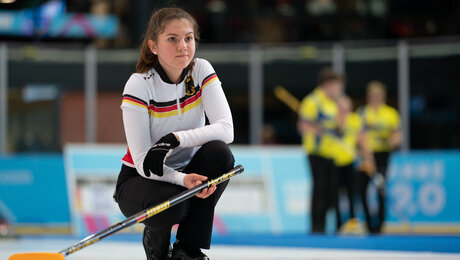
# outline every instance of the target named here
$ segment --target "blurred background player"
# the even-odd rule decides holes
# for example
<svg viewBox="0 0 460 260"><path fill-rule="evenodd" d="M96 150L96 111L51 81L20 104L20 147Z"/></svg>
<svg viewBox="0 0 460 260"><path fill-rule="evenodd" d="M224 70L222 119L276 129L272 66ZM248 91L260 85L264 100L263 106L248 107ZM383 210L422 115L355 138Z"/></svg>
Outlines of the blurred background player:
<svg viewBox="0 0 460 260"><path fill-rule="evenodd" d="M353 221L355 217L354 207L353 204L355 172L354 167L354 162L356 158L357 148L356 150L358 135L360 134L362 126L361 120L358 115L352 112L352 102L350 98L346 96L341 96L337 101L338 112L337 123L338 123L337 132L338 136L337 141L337 145L334 158L334 162L337 170L338 190L339 196L342 190L346 192L348 200L348 208L349 218ZM341 218L345 214L345 209L340 207L340 203L338 203L337 212L337 230L340 230L343 222Z"/></svg>
<svg viewBox="0 0 460 260"><path fill-rule="evenodd" d="M318 75L318 86L314 91L304 98L301 103L299 111L298 130L302 136L302 145L307 154L313 178L313 187L311 215L312 215L312 232L317 233L323 233L325 230L325 222L327 210L331 207L337 207L337 178L333 160L334 152L334 135L333 131L337 128L337 116L338 112L335 100L341 95L344 83L343 76L335 72L330 68L322 68Z"/></svg>
<svg viewBox="0 0 460 260"><path fill-rule="evenodd" d="M354 204L354 200L356 176L355 164L360 152L363 158L363 162L371 169L375 169L373 157L365 141L366 137L363 128L362 120L358 114L353 112L353 102L348 96L344 95L337 99L338 114L337 121L338 122L337 129L336 149L335 151L334 162L336 166L338 182L338 191L340 196L342 190L346 192L348 203L348 212L346 212L346 207L342 207L338 202L337 215L338 219L337 224L337 230L341 229L343 223L346 222L343 228L342 232L353 232L357 223L355 217ZM348 214L349 221L345 221L346 219L341 218Z"/></svg>
<svg viewBox="0 0 460 260"><path fill-rule="evenodd" d="M141 53L136 68L137 73L132 74L124 88L122 105L124 126L128 147L128 152L123 159L123 165L118 178L115 197L123 214L127 217L153 206L189 188L195 187L210 178L214 178L233 167L234 158L226 143L233 142L233 123L230 109L218 78L212 66L208 61L194 57L196 47L195 42L199 37L197 23L190 14L180 8L164 8L152 13L141 48ZM143 222L145 226L143 236L143 244L148 260L162 260L167 259L172 225L180 223L172 252L172 259L181 260L204 260L209 259L200 249L210 249L214 209L228 182L219 185L204 189L196 196ZM205 126L205 112L210 124Z"/></svg>
<svg viewBox="0 0 460 260"><path fill-rule="evenodd" d="M360 185L359 189L368 228L369 232L374 233L380 233L385 217L385 201L384 194L378 192L378 209L377 216L371 216L367 196L367 189L370 178L375 171L386 177L387 168L391 151L399 147L402 141L402 134L400 130L400 118L396 109L386 104L386 88L384 84L378 81L371 81L367 86L367 105L358 109L358 113L362 118L367 136L366 140L374 156L376 167L376 171L366 169L359 172Z"/></svg>

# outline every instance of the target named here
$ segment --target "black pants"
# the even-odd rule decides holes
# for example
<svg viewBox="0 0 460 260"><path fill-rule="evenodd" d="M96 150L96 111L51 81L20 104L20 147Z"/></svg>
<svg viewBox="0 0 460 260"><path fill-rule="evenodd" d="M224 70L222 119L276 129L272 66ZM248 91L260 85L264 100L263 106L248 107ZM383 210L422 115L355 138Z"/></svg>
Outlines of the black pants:
<svg viewBox="0 0 460 260"><path fill-rule="evenodd" d="M378 193L378 210L377 215L371 213L369 209L369 203L367 199L368 184L370 179L368 175L364 172L360 171L358 175L360 180L359 185L360 195L365 215L366 221L367 226L370 233L380 233L385 219L385 199L383 194ZM390 153L386 152L378 152L373 154L376 162L377 172L381 173L386 178L386 175Z"/></svg>
<svg viewBox="0 0 460 260"><path fill-rule="evenodd" d="M205 199L194 197L142 222L153 230L160 232L170 232L173 224L179 224L179 226L176 238L181 241L193 246L206 249L210 248L214 211L216 204L229 182L226 182L218 185L216 190L212 195ZM164 182L147 179L140 176L134 168L123 166L118 180L125 180L117 184L117 188L116 197L120 208L123 214L127 217L160 203L185 190L184 187ZM212 141L202 146L193 157L190 162L182 172L187 173L195 173L206 176L209 178L215 178L232 169L234 165L234 158L229 148L225 143L218 141ZM126 179L126 174L132 176Z"/></svg>
<svg viewBox="0 0 460 260"><path fill-rule="evenodd" d="M355 218L354 205L353 200L354 196L355 182L355 169L353 163L350 164L345 166L337 167L338 187L339 190L342 190L342 188L345 188L347 195L349 206L349 212L350 218ZM337 228L339 229L343 223L340 218L342 216L341 212L343 212L343 209L340 209L340 205L338 205L338 208L339 220Z"/></svg>
<svg viewBox="0 0 460 260"><path fill-rule="evenodd" d="M329 208L337 208L338 205L337 178L334 164L332 160L322 157L314 155L309 155L308 157L313 178L313 190L311 207L312 221L312 232L317 233L324 233L325 229L326 214Z"/></svg>

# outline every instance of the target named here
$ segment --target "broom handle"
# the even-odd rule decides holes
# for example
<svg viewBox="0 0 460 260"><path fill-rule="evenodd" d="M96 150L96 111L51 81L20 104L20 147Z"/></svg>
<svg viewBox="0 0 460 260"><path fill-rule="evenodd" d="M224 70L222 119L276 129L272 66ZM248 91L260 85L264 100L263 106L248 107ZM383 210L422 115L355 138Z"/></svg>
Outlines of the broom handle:
<svg viewBox="0 0 460 260"><path fill-rule="evenodd" d="M207 181L207 182L190 189L184 191L164 202L150 208L142 211L124 220L109 227L98 233L89 236L71 246L70 247L59 252L61 255L67 256L71 254L95 243L117 232L133 225L141 222L159 213L192 197L197 194L202 190L226 181L235 175L243 172L245 168L241 165L238 165L230 171L215 179Z"/></svg>

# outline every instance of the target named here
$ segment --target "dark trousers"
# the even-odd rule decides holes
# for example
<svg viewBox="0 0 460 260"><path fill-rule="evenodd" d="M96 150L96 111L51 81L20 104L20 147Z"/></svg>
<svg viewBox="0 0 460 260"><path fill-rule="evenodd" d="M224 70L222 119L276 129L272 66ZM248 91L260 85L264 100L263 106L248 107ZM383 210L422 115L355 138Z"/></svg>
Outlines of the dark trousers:
<svg viewBox="0 0 460 260"><path fill-rule="evenodd" d="M164 232L170 234L172 226L179 223L179 226L176 238L181 241L195 247L207 249L210 248L214 211L215 206L226 187L228 183L228 181L218 185L216 190L212 195L205 199L193 197L184 202L177 205L148 219L143 222L150 229L160 233ZM123 214L128 217L164 201L186 189L184 187L164 182L147 179L140 176L134 168L123 166L119 178L126 180L121 183L117 184L117 190L116 195L119 206ZM215 178L232 169L234 165L234 158L229 148L225 143L218 141L212 141L202 146L193 157L190 162L182 172L187 173L195 173L206 176L209 178ZM124 174L128 174L133 176L128 179L124 177L120 178Z"/></svg>
<svg viewBox="0 0 460 260"><path fill-rule="evenodd" d="M337 178L334 164L332 160L320 156L310 155L308 157L313 178L313 190L311 207L312 223L312 232L317 233L324 233L325 230L326 214L329 208L337 208L338 201L337 184Z"/></svg>
<svg viewBox="0 0 460 260"><path fill-rule="evenodd" d="M344 188L346 190L349 207L349 214L350 218L355 218L354 205L353 200L354 196L355 182L355 169L353 163L345 166L337 167L338 189L341 190ZM340 218L344 210L340 208L339 202L338 204L338 210L339 220L337 229L339 229L343 223Z"/></svg>
<svg viewBox="0 0 460 260"><path fill-rule="evenodd" d="M360 171L358 175L360 180L359 183L359 189L367 226L370 233L380 233L385 219L385 199L382 193L378 193L378 211L376 215L371 213L369 209L369 203L367 197L368 186L370 179L368 175L364 172ZM378 152L373 154L376 162L377 172L381 173L385 178L386 175L390 153L386 152Z"/></svg>

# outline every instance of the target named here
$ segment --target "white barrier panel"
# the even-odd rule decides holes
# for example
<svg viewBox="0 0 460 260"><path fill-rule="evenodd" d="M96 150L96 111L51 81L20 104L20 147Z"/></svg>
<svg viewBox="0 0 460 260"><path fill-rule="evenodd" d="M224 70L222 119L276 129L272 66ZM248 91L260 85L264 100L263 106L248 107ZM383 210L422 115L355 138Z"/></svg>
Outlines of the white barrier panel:
<svg viewBox="0 0 460 260"><path fill-rule="evenodd" d="M309 233L310 220L311 176L305 153L299 146L231 146L237 164L242 164L245 168L245 173L232 180L217 206L214 227L214 234L243 233ZM406 154L396 154L392 156L387 189L387 213L388 224L385 230L391 232L417 232L460 233L460 209L456 206L454 198L458 197L458 189L454 185L460 181L456 173L460 163L460 151L452 152L414 152ZM112 198L116 180L121 166L121 159L127 149L123 145L67 145L64 155L68 179L75 180L74 191L76 213L74 225L81 234L96 232L124 218ZM326 230L334 231L334 213L329 212ZM138 226L127 232L138 232L142 228Z"/></svg>

